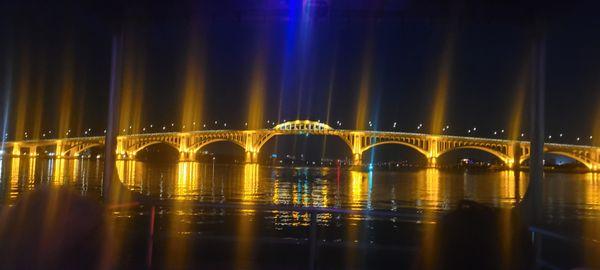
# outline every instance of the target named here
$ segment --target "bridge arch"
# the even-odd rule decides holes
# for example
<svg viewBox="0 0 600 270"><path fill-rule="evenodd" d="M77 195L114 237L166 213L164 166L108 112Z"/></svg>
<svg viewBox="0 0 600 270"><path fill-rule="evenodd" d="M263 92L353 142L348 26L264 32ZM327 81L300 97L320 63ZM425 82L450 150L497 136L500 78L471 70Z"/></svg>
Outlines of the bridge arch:
<svg viewBox="0 0 600 270"><path fill-rule="evenodd" d="M394 144L403 145L413 149L422 154L427 158L429 155L429 153L423 149L419 147L412 144L400 141L382 141L367 146L361 149L361 154L370 149L375 147L376 146L388 144Z"/></svg>
<svg viewBox="0 0 600 270"><path fill-rule="evenodd" d="M271 139L275 137L296 136L303 136L299 134L289 133L275 133L273 134L269 134L260 139L258 143L255 147L255 151L258 153L261 153L263 148ZM322 136L329 137L338 138L342 141L344 146L348 149L348 153L352 156L352 146L348 138L345 137L338 134L328 133L322 133L318 132L310 135L317 136Z"/></svg>
<svg viewBox="0 0 600 270"><path fill-rule="evenodd" d="M81 154L83 152L91 148L96 147L102 146L103 148L104 144L102 143L91 143L89 144L80 144L72 147L63 152L63 155L69 153L71 153L72 156L77 156Z"/></svg>
<svg viewBox="0 0 600 270"><path fill-rule="evenodd" d="M126 151L131 152L135 155L140 151L152 145L158 144L162 144L167 145L171 147L177 151L179 151L179 146L175 144L169 142L163 141L149 141L151 142L146 142L141 144L137 144L132 146Z"/></svg>
<svg viewBox="0 0 600 270"><path fill-rule="evenodd" d="M510 159L510 157L505 154L502 153L487 147L479 146L474 146L466 145L464 146L452 147L438 153L438 158L445 154L456 150L465 149L471 149L478 150L489 153L490 154L496 157L506 164L507 166Z"/></svg>
<svg viewBox="0 0 600 270"><path fill-rule="evenodd" d="M593 163L580 156L578 156L572 153L561 151L549 151L545 150L543 154L553 154L555 155L567 157L577 161L578 162L582 164L589 169L593 169ZM524 162L530 158L530 154L522 156L519 162L520 164Z"/></svg>
<svg viewBox="0 0 600 270"><path fill-rule="evenodd" d="M246 150L246 149L245 145L241 142L234 140L222 138L215 138L217 139L213 139L201 142L194 145L190 146L190 151L191 153L195 153L204 147L211 144L219 142L229 142L234 144L240 147L244 150Z"/></svg>

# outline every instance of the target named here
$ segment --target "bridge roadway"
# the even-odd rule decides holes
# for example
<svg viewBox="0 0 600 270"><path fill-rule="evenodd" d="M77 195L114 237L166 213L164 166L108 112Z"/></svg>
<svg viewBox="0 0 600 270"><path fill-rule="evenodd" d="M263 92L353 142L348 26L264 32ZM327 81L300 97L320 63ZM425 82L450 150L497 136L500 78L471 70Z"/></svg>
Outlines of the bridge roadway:
<svg viewBox="0 0 600 270"><path fill-rule="evenodd" d="M197 151L203 147L214 142L225 141L231 142L241 147L245 152L245 163L256 163L262 146L274 136L289 135L313 135L336 136L342 139L348 147L352 154L353 165L362 165L362 154L371 148L384 144L400 144L413 149L427 158L429 167L435 167L437 160L441 155L457 149L476 149L487 152L499 158L509 168L517 168L530 157L530 142L497 139L398 132L369 131L365 130L347 130L335 129L326 124L307 120L298 120L282 123L270 129L250 130L214 130L182 132L155 133L117 136L117 159L135 159L137 153L144 148L154 144L163 143L171 146L180 152L180 160L184 161L193 160ZM3 150L12 150L3 152L15 156L38 156L38 148L45 147L54 147L56 158L76 158L84 151L90 148L104 145L104 136L92 137L16 141L6 142ZM600 171L600 148L591 146L546 143L544 147L545 152L564 156L572 158L582 163L591 171Z"/></svg>

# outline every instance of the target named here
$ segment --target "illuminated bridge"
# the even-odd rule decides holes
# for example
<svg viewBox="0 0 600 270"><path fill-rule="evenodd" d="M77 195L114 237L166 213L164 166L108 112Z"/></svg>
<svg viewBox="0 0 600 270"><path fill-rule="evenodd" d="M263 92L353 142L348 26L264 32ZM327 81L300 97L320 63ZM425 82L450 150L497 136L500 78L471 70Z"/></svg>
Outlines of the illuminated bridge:
<svg viewBox="0 0 600 270"><path fill-rule="evenodd" d="M305 120L298 120L282 123L270 129L250 130L213 130L186 132L175 132L127 135L117 136L117 159L135 159L137 153L150 145L162 143L171 146L180 152L180 160L185 161L193 160L197 152L205 146L216 142L225 141L234 143L245 151L245 163L256 163L258 159L258 154L265 143L275 136L288 135L313 135L336 136L342 139L348 147L352 154L353 165L361 165L363 153L373 147L384 144L400 144L413 149L427 158L429 167L435 167L437 160L441 155L457 149L476 149L487 152L499 158L509 168L517 168L522 163L529 158L530 148L529 142L483 138L436 135L414 133L335 129L324 123ZM34 157L38 155L38 147L55 147L55 158L76 158L84 151L91 148L104 145L104 137L92 137L18 141L5 143L5 152L15 156L24 155ZM546 143L544 147L544 152L568 157L580 162L590 170L595 171L600 171L600 148L589 146Z"/></svg>

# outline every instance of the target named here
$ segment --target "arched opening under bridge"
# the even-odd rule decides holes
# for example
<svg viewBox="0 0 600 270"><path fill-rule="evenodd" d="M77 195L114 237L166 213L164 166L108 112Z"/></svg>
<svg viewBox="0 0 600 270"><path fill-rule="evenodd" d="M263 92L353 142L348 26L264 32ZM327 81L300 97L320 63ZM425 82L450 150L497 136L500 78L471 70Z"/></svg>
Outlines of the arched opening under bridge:
<svg viewBox="0 0 600 270"><path fill-rule="evenodd" d="M214 161L216 163L239 164L244 162L244 158L245 151L243 147L239 144L229 140L225 140L217 139L210 141L206 142L201 145L197 146L192 150L195 151L194 157L196 161L201 162L205 162L210 163Z"/></svg>
<svg viewBox="0 0 600 270"><path fill-rule="evenodd" d="M362 154L362 164L371 164L375 167L388 168L388 169L399 168L422 167L426 166L428 162L426 154L423 150L409 144L398 142L384 142L369 147Z"/></svg>
<svg viewBox="0 0 600 270"><path fill-rule="evenodd" d="M179 160L180 155L178 149L172 145L168 143L160 142L156 142L147 144L138 149L135 155L135 159L140 161L153 162L175 162Z"/></svg>
<svg viewBox="0 0 600 270"><path fill-rule="evenodd" d="M590 169L590 165L583 159L574 155L567 153L550 151L544 153L544 166L549 167L570 170L585 170ZM528 167L530 158L528 155L522 157L521 161L521 165Z"/></svg>
<svg viewBox="0 0 600 270"><path fill-rule="evenodd" d="M259 154L259 162L263 164L280 165L309 166L337 166L338 163L342 164L346 164L352 160L352 153L347 143L341 138L337 136L327 135L319 135L304 134L300 135L279 135L271 137L261 148Z"/></svg>
<svg viewBox="0 0 600 270"><path fill-rule="evenodd" d="M448 150L439 154L437 164L442 167L462 167L501 168L507 166L506 161L507 157L501 153L491 150L483 148L465 146L467 147L461 147Z"/></svg>

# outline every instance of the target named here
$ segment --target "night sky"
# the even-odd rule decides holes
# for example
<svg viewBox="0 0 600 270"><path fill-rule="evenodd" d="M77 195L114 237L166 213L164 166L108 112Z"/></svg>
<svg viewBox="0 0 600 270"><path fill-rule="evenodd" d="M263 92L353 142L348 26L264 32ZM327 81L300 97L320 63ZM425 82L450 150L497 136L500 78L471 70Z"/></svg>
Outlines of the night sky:
<svg viewBox="0 0 600 270"><path fill-rule="evenodd" d="M418 124L423 122L425 131L430 130L436 89L446 60L448 81L444 123L450 126L450 134L465 135L468 129L478 127L475 136L493 137L492 131L508 130L505 134L496 136L506 138L515 114L519 93L527 87L531 30L527 26L528 14L538 12L547 18L547 134L565 133L564 138L556 141L574 143L576 137L586 138L589 145L600 110L600 17L596 16L598 5L586 3L550 5L550 1L524 4L515 2L472 5L474 1L463 1L461 6L451 1L310 1L313 10L303 13L301 1L271 0L265 1L187 1L174 6L171 1L134 2L104 1L86 3L17 1L0 5L0 106L9 138L15 137L16 119L25 117L24 130L32 133L36 122L41 122L40 132L57 129L65 74L71 67L73 87L70 125L76 134L90 127L99 136L105 125L108 105L111 47L113 36L123 40L126 65L136 72L135 81L143 90L140 126L180 124L184 83L190 46L199 46L204 90L202 122L228 123L229 127L242 129L247 121L253 76L257 68L262 68L264 99L261 105L263 122L296 119L328 120L333 127L340 120L343 128L356 129L357 110L366 107L366 121L371 121L377 130L391 130L395 121L399 131L415 132ZM527 133L529 129L527 100L523 100L521 132ZM366 96L359 102L361 83L367 89Z"/></svg>

